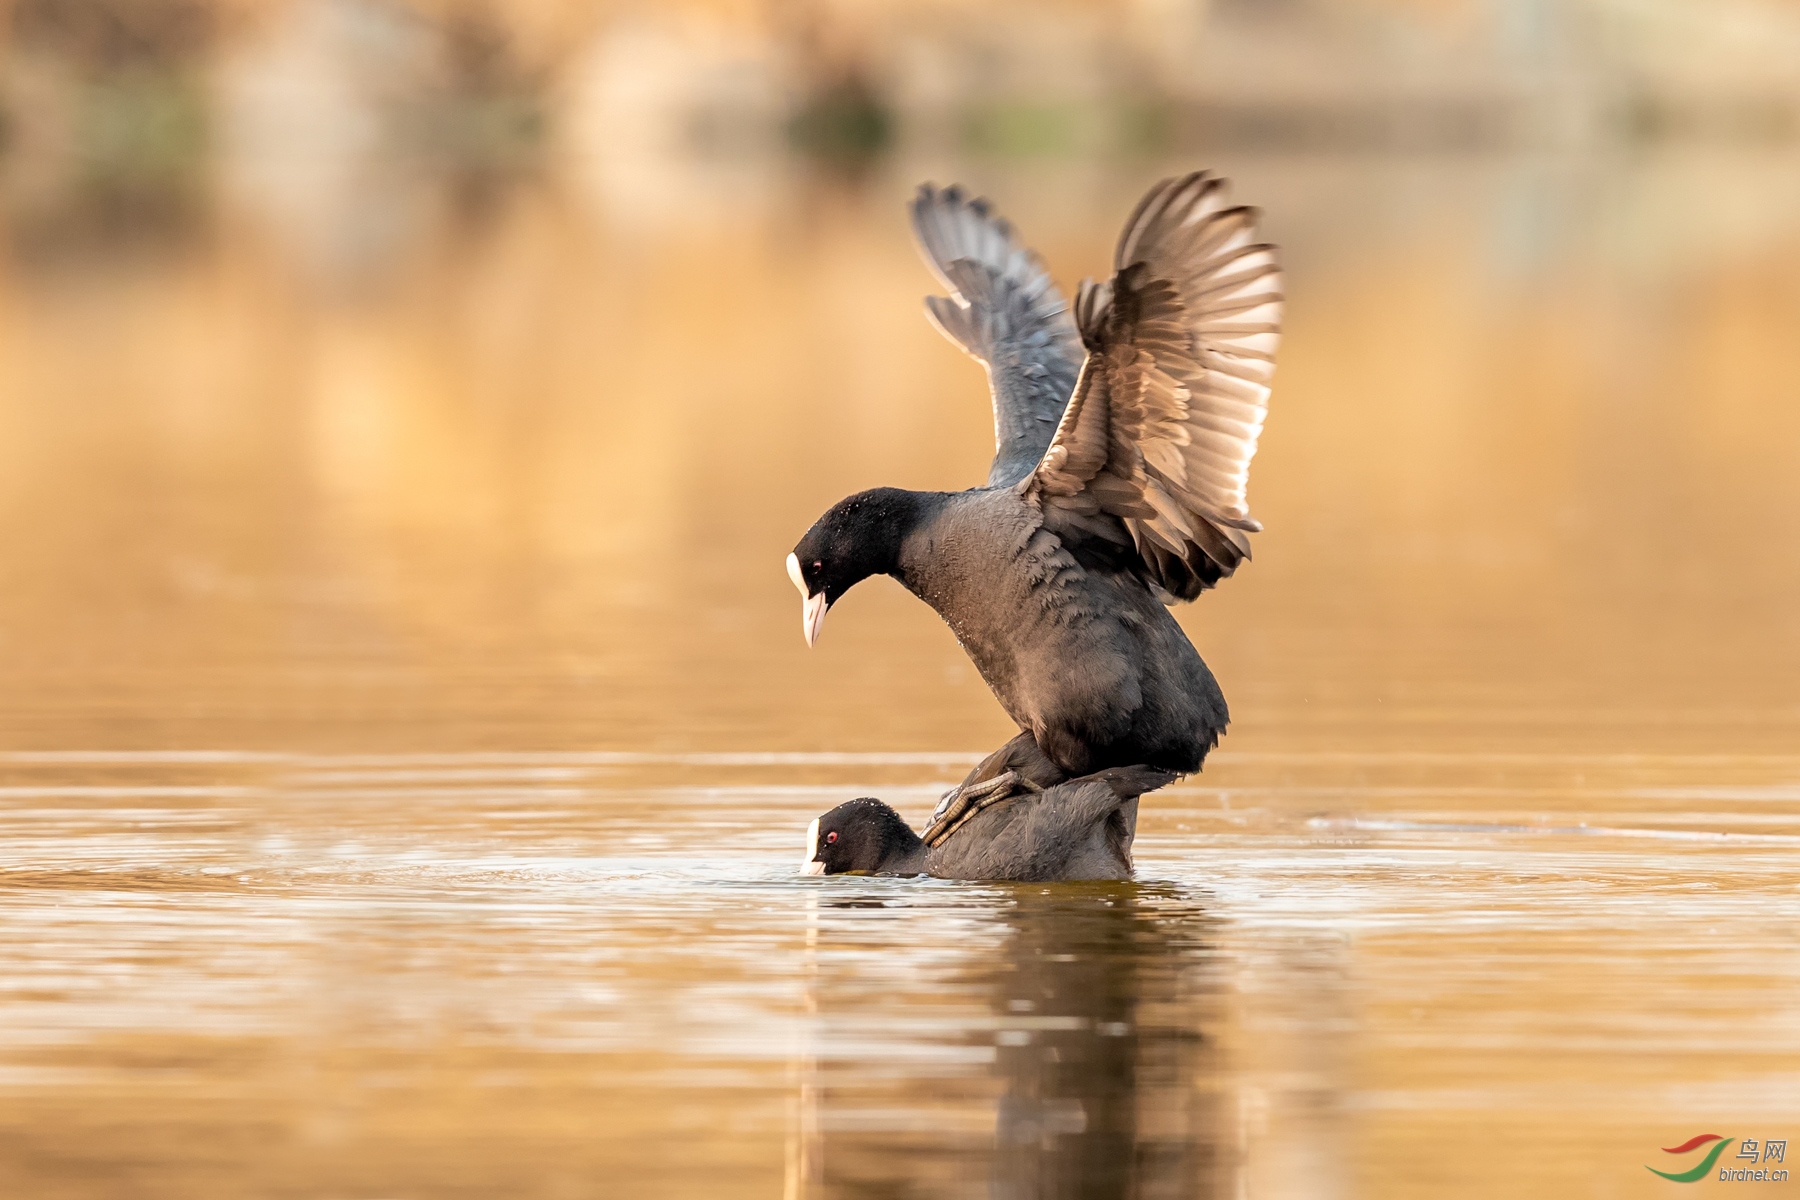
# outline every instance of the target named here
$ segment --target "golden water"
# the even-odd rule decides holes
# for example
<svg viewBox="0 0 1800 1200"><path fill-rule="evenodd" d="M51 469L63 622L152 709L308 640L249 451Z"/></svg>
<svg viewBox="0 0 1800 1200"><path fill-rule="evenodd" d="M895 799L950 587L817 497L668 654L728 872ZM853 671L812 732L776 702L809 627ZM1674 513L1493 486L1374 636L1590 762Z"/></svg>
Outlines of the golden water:
<svg viewBox="0 0 1800 1200"><path fill-rule="evenodd" d="M997 196L1067 282L1102 267L1118 222L1158 165L899 162L855 184L767 164L553 164L501 185L396 174L286 207L229 169L148 230L52 228L12 210L0 287L0 1195L40 1197L1107 1196L1395 1197L1660 1194L1668 1147L1697 1134L1800 1140L1800 157L1673 150L1608 159L1226 159L1289 264L1289 330L1251 502L1268 529L1243 573L1181 615L1233 702L1234 728L1204 773L1145 801L1136 884L1054 888L796 877L804 822L841 798L874 791L912 815L1011 731L945 628L885 580L851 594L808 654L781 557L822 508L860 486L962 487L982 477L990 432L979 372L926 327L900 206L916 178L961 178Z"/></svg>

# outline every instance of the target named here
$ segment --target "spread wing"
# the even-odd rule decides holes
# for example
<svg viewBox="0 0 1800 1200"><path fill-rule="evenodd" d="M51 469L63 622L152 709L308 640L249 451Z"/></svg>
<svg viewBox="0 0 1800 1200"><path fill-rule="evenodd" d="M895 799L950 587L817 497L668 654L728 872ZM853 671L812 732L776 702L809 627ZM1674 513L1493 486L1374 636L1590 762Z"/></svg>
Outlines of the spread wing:
<svg viewBox="0 0 1800 1200"><path fill-rule="evenodd" d="M1281 281L1272 246L1257 242L1257 210L1228 206L1227 182L1202 172L1164 181L1146 195L1124 228L1115 257L1115 275L1108 285L1083 282L1075 317L1088 352L1078 383L1049 449L1021 490L1039 502L1047 525L1075 549L1111 541L1147 579L1176 599L1192 599L1249 558L1248 534L1261 528L1247 512L1247 475L1266 413L1282 306Z"/></svg>
<svg viewBox="0 0 1800 1200"><path fill-rule="evenodd" d="M987 368L994 410L996 453L988 479L988 486L1012 485L1029 475L1048 447L1074 386L1083 352L1067 303L1034 253L1019 242L1010 224L995 213L984 199L968 199L959 187L938 188L922 185L910 206L912 226L921 252L950 297L926 297L927 314L941 332Z"/></svg>

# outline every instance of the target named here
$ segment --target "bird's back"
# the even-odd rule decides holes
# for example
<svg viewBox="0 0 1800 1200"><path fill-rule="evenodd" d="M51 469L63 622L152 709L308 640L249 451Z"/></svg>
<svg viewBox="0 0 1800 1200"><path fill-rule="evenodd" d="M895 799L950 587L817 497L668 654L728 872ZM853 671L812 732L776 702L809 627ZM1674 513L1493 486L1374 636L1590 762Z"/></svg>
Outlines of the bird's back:
<svg viewBox="0 0 1800 1200"><path fill-rule="evenodd" d="M939 878L1031 882L1128 879L1132 873L1130 849L1135 833L1138 799L1120 801L1106 784L1095 780L1064 784L1038 795L1022 796L983 810L959 828L945 843L927 852L928 873ZM1069 821L1071 808L1085 815L1096 807L1103 813L1096 818Z"/></svg>

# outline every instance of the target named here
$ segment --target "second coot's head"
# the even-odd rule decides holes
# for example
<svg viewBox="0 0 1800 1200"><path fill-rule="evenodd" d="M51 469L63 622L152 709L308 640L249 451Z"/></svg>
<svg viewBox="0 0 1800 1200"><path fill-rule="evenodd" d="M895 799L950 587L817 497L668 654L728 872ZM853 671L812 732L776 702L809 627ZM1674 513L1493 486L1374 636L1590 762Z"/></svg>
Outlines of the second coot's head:
<svg viewBox="0 0 1800 1200"><path fill-rule="evenodd" d="M807 856L801 867L806 874L874 874L894 871L904 860L917 854L924 844L896 810L878 799L861 798L842 803L815 820L809 830Z"/></svg>

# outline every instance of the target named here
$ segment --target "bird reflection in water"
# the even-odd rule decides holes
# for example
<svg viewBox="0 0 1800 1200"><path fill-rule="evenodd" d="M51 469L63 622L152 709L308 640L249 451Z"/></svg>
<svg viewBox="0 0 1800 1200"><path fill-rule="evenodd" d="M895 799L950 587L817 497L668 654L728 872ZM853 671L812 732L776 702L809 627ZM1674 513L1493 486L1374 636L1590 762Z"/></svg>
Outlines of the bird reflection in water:
<svg viewBox="0 0 1800 1200"><path fill-rule="evenodd" d="M1212 1031L1221 1025L1218 961L1208 945L1212 922L1192 895L1163 885L1098 883L984 886L979 923L1001 938L991 953L973 931L967 942L979 962L927 981L869 977L869 941L851 936L859 962L847 975L832 960L838 917L869 930L854 909L911 907L901 893L820 898L816 969L806 1002L815 1032L880 1020L869 1008L912 984L968 1004L943 1023L935 1048L920 1033L902 1050L831 1036L800 1061L788 1196L987 1196L1002 1200L1072 1197L1209 1197L1227 1192L1237 1166L1235 1123L1223 1093L1206 1085L1223 1067ZM935 965L917 958L926 976Z"/></svg>

